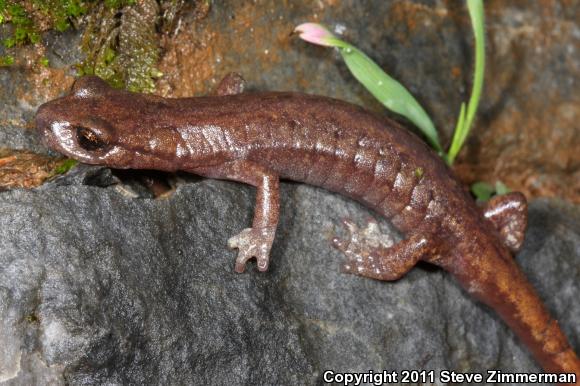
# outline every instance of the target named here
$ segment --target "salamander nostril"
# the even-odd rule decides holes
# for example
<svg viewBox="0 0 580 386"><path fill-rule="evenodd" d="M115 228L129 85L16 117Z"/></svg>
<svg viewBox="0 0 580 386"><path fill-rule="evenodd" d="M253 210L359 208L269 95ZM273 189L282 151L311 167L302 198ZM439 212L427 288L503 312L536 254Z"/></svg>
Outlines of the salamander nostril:
<svg viewBox="0 0 580 386"><path fill-rule="evenodd" d="M88 128L78 126L80 127L75 127L78 142L80 146L84 149L88 151L93 151L101 149L105 147L108 143L104 140L94 131Z"/></svg>

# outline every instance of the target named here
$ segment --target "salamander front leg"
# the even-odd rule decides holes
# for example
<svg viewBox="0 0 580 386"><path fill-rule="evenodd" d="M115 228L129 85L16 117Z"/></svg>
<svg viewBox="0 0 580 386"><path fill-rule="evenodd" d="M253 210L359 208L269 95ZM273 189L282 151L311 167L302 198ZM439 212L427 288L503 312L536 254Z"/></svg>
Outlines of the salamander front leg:
<svg viewBox="0 0 580 386"><path fill-rule="evenodd" d="M261 166L248 161L236 161L215 167L195 169L191 171L197 174L208 177L238 181L257 187L255 210L252 227L245 229L228 240L228 246L239 250L235 266L236 272L244 272L247 261L254 257L257 259L257 266L259 271L267 271L269 264L269 256L279 218L279 177Z"/></svg>
<svg viewBox="0 0 580 386"><path fill-rule="evenodd" d="M237 248L239 251L235 266L236 272L243 272L247 261L253 257L257 258L257 266L259 271L267 271L269 264L269 256L279 219L279 179L277 175L267 172L260 167L251 164L249 168L243 171L244 182L254 185L257 189L255 210L253 219L252 228L247 228L243 230L237 235L228 240L228 246L231 248Z"/></svg>
<svg viewBox="0 0 580 386"><path fill-rule="evenodd" d="M350 233L350 240L333 239L334 246L345 254L347 259L342 268L343 272L386 281L397 280L405 274L420 260L427 255L432 253L429 242L426 237L416 234L393 245L392 241L379 233L378 225L372 220L366 229L361 230L354 224L348 221L343 221Z"/></svg>

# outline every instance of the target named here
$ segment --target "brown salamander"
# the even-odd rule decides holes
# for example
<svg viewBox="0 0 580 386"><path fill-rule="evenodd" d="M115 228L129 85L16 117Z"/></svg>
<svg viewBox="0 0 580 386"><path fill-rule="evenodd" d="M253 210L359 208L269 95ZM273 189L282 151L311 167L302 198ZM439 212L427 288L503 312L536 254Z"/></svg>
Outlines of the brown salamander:
<svg viewBox="0 0 580 386"><path fill-rule="evenodd" d="M379 280L397 280L421 260L434 264L450 272L470 294L495 309L528 347L547 372L564 372L580 374L580 362L555 320L551 317L511 256L522 245L527 219L527 203L522 194L514 193L495 197L480 209L439 157L420 139L394 122L342 101L325 97L289 92L242 93L241 77L229 76L222 82L215 96L175 99L114 90L98 77L83 77L76 81L71 94L41 105L35 117L38 130L48 146L81 162L120 168L184 171L207 177L243 182L257 188L256 206L252 226L228 240L230 247L239 249L234 270L242 273L249 258L256 258L258 269L263 272L268 268L270 251L279 217L279 179L290 179L322 187L357 200L387 218L407 237L393 246L386 240L371 242L379 236L376 223L363 230L346 221L351 237L347 240L334 239L335 246L347 256L343 271Z"/></svg>

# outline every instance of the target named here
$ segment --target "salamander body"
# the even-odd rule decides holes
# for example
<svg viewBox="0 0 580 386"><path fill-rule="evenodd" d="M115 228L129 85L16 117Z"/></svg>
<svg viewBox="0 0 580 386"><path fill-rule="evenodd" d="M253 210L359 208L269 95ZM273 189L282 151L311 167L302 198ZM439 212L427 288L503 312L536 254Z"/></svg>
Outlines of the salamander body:
<svg viewBox="0 0 580 386"><path fill-rule="evenodd" d="M184 171L207 177L239 181L257 187L256 208L252 225L229 240L230 247L239 249L235 270L242 273L249 258L256 258L259 271L266 271L279 214L279 179L289 179L322 187L357 200L390 220L407 238L396 244L380 236L376 223L370 222L365 230L347 221L350 238L335 239L333 244L347 256L343 268L345 272L381 280L397 280L421 260L437 265L450 272L469 293L494 309L525 343L545 370L551 372L574 372L580 377L580 362L556 322L549 314L511 256L522 245L527 219L527 204L520 192L495 197L483 208L478 207L439 157L416 136L392 121L345 102L321 96L283 92L239 93L243 86L235 76L230 76L220 85L218 95L192 98L170 99L115 90L96 77L83 77L76 81L71 94L42 105L35 116L38 129L47 146L82 162L120 168Z"/></svg>

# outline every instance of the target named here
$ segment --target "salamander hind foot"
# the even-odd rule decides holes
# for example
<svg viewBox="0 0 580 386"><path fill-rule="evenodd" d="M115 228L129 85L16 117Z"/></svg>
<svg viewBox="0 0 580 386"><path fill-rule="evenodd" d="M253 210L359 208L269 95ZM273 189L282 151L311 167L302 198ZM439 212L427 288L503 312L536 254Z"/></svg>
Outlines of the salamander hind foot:
<svg viewBox="0 0 580 386"><path fill-rule="evenodd" d="M348 241L338 238L333 239L334 246L346 255L347 259L342 268L343 272L385 281L397 280L409 271L427 252L429 243L426 238L416 235L395 244L390 236L381 234L378 225L374 220L369 222L366 228L361 230L352 222L346 220L343 222L350 234Z"/></svg>
<svg viewBox="0 0 580 386"><path fill-rule="evenodd" d="M263 272L267 270L269 265L269 256L275 234L275 227L265 227L261 228L247 228L243 230L238 234L232 237L228 241L228 246L233 249L238 248L238 254L235 265L235 271L240 273L244 272L247 261L254 257L256 258L258 270Z"/></svg>
<svg viewBox="0 0 580 386"><path fill-rule="evenodd" d="M382 269L378 260L379 251L386 249L392 246L394 242L390 235L381 234L378 224L374 219L370 219L365 228L360 228L353 222L345 219L342 222L349 234L346 240L337 237L333 239L333 245L345 255L347 259L341 266L341 272L372 277L379 274Z"/></svg>
<svg viewBox="0 0 580 386"><path fill-rule="evenodd" d="M488 221L496 228L503 243L507 247L514 253L520 250L524 240L527 223L527 202L525 196L519 192L513 192L506 194L493 197L488 201L482 209L483 216Z"/></svg>

